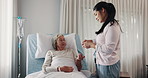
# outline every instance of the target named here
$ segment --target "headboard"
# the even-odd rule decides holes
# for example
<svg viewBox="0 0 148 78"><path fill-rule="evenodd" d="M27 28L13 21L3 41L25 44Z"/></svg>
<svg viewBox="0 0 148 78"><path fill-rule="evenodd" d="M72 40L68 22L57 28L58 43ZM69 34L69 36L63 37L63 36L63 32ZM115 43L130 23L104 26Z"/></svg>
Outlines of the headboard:
<svg viewBox="0 0 148 78"><path fill-rule="evenodd" d="M35 58L35 53L37 49L37 38L36 34L30 34L29 36L28 34L27 41L27 48L26 52L27 50L26 63L26 75L27 75L34 72L41 71L42 65L44 61L44 58L38 58L40 59ZM78 35L76 33L75 38L78 52L83 54L84 56L84 53L83 48L82 48L80 39ZM86 59L83 59L82 62L82 70L87 70L88 68L87 69Z"/></svg>

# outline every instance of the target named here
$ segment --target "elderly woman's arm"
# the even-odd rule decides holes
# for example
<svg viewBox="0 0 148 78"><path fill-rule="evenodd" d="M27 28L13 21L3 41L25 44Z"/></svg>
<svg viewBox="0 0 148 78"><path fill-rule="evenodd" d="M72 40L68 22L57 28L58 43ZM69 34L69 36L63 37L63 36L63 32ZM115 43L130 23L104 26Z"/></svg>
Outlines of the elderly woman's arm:
<svg viewBox="0 0 148 78"><path fill-rule="evenodd" d="M84 60L82 59L86 57L81 54L79 54L75 62L79 72L82 68L81 60Z"/></svg>
<svg viewBox="0 0 148 78"><path fill-rule="evenodd" d="M75 62L78 69L79 72L82 68L81 61L82 60L76 60L76 62Z"/></svg>
<svg viewBox="0 0 148 78"><path fill-rule="evenodd" d="M49 51L48 51L45 57L45 58L44 62L42 66L42 70L44 73L53 72L57 72L58 70L59 69L55 67L51 67L52 57L52 53Z"/></svg>

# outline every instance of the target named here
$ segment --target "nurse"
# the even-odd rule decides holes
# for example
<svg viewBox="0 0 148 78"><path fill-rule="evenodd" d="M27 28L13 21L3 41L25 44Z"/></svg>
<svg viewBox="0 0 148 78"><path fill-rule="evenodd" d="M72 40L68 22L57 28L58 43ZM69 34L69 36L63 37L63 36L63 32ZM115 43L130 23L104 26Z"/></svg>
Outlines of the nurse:
<svg viewBox="0 0 148 78"><path fill-rule="evenodd" d="M94 52L95 57L96 69L97 78L119 78L120 68L120 59L118 53L119 55L120 49L120 36L122 31L118 22L114 17L115 17L116 11L114 5L111 3L104 2L100 2L96 4L93 9L95 18L98 22L103 23L102 27L98 30L100 31L95 32L97 36L96 35L96 39L92 40L85 40L82 42L82 46L85 48L94 48L95 50L95 54Z"/></svg>

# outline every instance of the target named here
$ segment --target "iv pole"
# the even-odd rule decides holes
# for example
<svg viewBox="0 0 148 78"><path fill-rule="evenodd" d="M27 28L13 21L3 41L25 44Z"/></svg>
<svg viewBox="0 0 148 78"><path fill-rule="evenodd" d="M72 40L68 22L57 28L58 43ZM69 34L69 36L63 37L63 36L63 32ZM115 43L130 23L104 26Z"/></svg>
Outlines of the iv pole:
<svg viewBox="0 0 148 78"><path fill-rule="evenodd" d="M21 47L22 41L24 34L24 30L23 25L24 27L23 22L24 24L24 19L21 18L23 17L17 17L17 36L19 41L18 44L18 78L20 78L21 75L20 70L20 57Z"/></svg>

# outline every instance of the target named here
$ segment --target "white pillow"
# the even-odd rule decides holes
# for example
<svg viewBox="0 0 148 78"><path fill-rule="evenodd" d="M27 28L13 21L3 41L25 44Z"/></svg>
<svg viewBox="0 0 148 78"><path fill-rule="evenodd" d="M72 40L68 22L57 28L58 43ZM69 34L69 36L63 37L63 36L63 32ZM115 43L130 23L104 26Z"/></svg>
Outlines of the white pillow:
<svg viewBox="0 0 148 78"><path fill-rule="evenodd" d="M45 58L45 56L48 50L50 50L54 49L52 45L52 35L49 35L45 34L37 33L37 50L35 54L35 58ZM77 48L75 38L75 33L71 33L73 34L64 35L65 39L67 44L66 47L67 48L73 49L76 53L78 53L77 50Z"/></svg>
<svg viewBox="0 0 148 78"><path fill-rule="evenodd" d="M66 43L67 44L66 47L68 49L73 49L76 53L77 54L78 54L76 42L75 35L75 33L73 33L71 34L63 36L65 37Z"/></svg>
<svg viewBox="0 0 148 78"><path fill-rule="evenodd" d="M46 53L49 49L53 49L52 45L49 45L52 43L51 38L52 40L52 35L43 34L41 33L37 33L37 50L35 54L35 58L41 58L45 57Z"/></svg>

